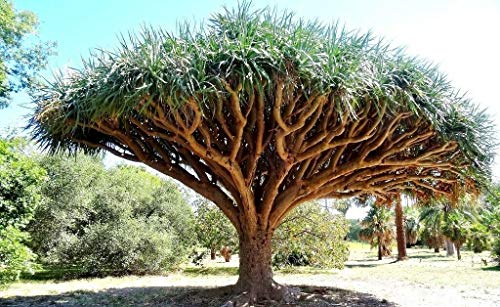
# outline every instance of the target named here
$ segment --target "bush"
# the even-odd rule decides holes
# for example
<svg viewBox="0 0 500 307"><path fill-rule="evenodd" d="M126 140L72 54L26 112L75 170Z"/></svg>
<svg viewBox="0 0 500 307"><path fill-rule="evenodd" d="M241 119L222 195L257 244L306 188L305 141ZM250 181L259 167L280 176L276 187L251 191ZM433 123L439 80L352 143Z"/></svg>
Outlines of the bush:
<svg viewBox="0 0 500 307"><path fill-rule="evenodd" d="M33 261L36 259L36 255L24 244L29 238L28 234L17 229L12 226L9 226L0 230L0 284L19 279L21 273L29 273L33 274L34 270L38 268L38 265Z"/></svg>
<svg viewBox="0 0 500 307"><path fill-rule="evenodd" d="M82 156L79 162L73 161L68 162L68 158L48 158L43 164L49 166L49 175L51 179L45 188L49 199L35 212L35 219L29 228L33 236L33 247L42 257L45 263L80 267L79 275L112 275L161 273L174 267L186 259L189 249L193 244L193 215L192 210L173 183L161 179L138 167L120 166L105 171L99 160ZM73 174L68 176L62 174Z"/></svg>
<svg viewBox="0 0 500 307"><path fill-rule="evenodd" d="M355 219L350 219L348 220L349 224L349 230L347 236L348 240L351 241L358 241L359 239L359 233L361 229L361 224L359 220Z"/></svg>
<svg viewBox="0 0 500 307"><path fill-rule="evenodd" d="M491 249L490 238L490 234L486 226L479 223L476 223L472 225L468 234L467 243L467 249L471 250L475 253L480 253L486 250Z"/></svg>
<svg viewBox="0 0 500 307"><path fill-rule="evenodd" d="M82 272L89 275L97 276L131 274L141 274L160 273L170 269L182 258L182 252L176 250L176 240L175 235L164 229L159 229L157 222L149 223L145 220L133 219L122 220L116 222L91 224L87 229L85 233L80 237L75 236L70 239L70 244L66 245L66 248L59 251L60 260L64 263L71 264L78 264Z"/></svg>
<svg viewBox="0 0 500 307"><path fill-rule="evenodd" d="M278 267L290 265L294 265L299 266L308 265L326 268L343 268L344 264L348 257L348 250L347 245L344 239L348 231L348 223L344 216L333 214L322 208L319 204L313 203L309 203L298 207L291 212L277 229L273 239L273 265Z"/></svg>

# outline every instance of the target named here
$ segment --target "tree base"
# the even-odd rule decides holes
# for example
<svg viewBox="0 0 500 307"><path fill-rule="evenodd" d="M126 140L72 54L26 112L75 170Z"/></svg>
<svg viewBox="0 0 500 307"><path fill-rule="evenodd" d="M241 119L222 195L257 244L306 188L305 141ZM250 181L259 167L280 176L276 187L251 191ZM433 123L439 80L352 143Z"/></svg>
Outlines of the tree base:
<svg viewBox="0 0 500 307"><path fill-rule="evenodd" d="M228 301L221 306L227 307L246 306L250 306L254 304L262 304L266 306L277 304L290 304L295 302L300 298L301 292L300 288L280 284L273 281L272 286L264 288L260 287L255 287L251 289L246 288L242 285L236 284L232 290L234 298Z"/></svg>

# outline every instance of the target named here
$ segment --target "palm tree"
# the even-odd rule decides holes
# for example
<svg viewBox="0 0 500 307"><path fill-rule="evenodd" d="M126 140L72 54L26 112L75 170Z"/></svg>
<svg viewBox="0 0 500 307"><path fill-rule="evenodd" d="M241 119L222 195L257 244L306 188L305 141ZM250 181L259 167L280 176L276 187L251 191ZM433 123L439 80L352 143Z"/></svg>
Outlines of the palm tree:
<svg viewBox="0 0 500 307"><path fill-rule="evenodd" d="M372 247L377 246L378 248L378 260L382 260L382 257L391 255L391 250L390 246L394 235L392 222L391 224L392 215L390 210L383 206L372 205L372 206L367 215L361 222L362 227L359 233L359 238L362 240L370 243Z"/></svg>
<svg viewBox="0 0 500 307"><path fill-rule="evenodd" d="M447 214L442 227L443 234L453 243L457 252L457 256L458 260L462 260L461 259L460 249L467 239L471 226L471 220L473 220L473 215L464 208L455 208Z"/></svg>
<svg viewBox="0 0 500 307"><path fill-rule="evenodd" d="M445 239L441 229L441 225L444 218L444 211L441 207L435 204L428 206L424 207L421 212L419 218L423 226L423 230L421 234L422 238L430 248L434 248L434 252L439 252L439 248L443 246Z"/></svg>
<svg viewBox="0 0 500 307"><path fill-rule="evenodd" d="M416 209L411 207L407 207L405 211L404 224L406 244L408 248L416 244L419 238L420 223L419 218L419 214Z"/></svg>

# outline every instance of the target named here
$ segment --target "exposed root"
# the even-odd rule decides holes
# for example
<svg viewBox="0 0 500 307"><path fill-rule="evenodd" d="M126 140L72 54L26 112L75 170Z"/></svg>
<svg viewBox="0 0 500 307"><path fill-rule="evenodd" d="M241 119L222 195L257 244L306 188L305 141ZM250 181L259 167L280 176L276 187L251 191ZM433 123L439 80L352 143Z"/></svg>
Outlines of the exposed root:
<svg viewBox="0 0 500 307"><path fill-rule="evenodd" d="M291 304L299 300L301 295L301 288L288 286L273 282L272 286L264 289L258 287L245 291L241 291L241 286L235 285L233 289L234 297L221 306L225 307L255 306L273 306L283 304Z"/></svg>

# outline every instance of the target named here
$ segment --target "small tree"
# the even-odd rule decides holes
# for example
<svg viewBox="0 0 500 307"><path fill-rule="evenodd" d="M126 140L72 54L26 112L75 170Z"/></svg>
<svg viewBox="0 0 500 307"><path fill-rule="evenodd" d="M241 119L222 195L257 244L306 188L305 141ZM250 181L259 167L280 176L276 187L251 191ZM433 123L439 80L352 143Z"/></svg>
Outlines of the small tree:
<svg viewBox="0 0 500 307"><path fill-rule="evenodd" d="M434 252L439 252L439 248L443 247L445 239L441 228L442 222L444 218L444 210L439 206L434 205L430 206L425 206L422 210L419 218L422 223L423 227L421 235L423 239L430 248L434 248Z"/></svg>
<svg viewBox="0 0 500 307"><path fill-rule="evenodd" d="M419 213L417 209L410 207L405 207L405 214L404 225L407 248L416 244L419 238L419 232L421 227L419 219Z"/></svg>
<svg viewBox="0 0 500 307"><path fill-rule="evenodd" d="M198 199L195 203L196 212L195 213L196 218L195 223L195 229L198 240L202 246L210 250L211 259L214 260L216 257L216 251L223 246L235 246L237 239L237 234L235 228L227 218L216 206L205 199Z"/></svg>
<svg viewBox="0 0 500 307"><path fill-rule="evenodd" d="M442 226L442 233L453 243L455 248L457 252L457 256L458 260L461 260L461 255L460 250L462 246L466 241L468 236L471 225L470 220L465 216L464 212L456 209L447 214Z"/></svg>
<svg viewBox="0 0 500 307"><path fill-rule="evenodd" d="M288 265L308 265L329 268L344 268L344 263L348 257L348 248L344 239L348 230L348 224L343 215L333 214L322 208L316 203L308 203L293 210L284 220L277 230L273 239L273 264L278 267Z"/></svg>
<svg viewBox="0 0 500 307"><path fill-rule="evenodd" d="M143 163L180 181L216 204L234 225L240 240L240 260L239 277L234 292L245 292L252 301L264 298L291 298L289 289L274 282L271 266L273 233L291 210L303 203L322 198L347 198L370 194L383 198L404 189L453 196L460 186L473 189L488 169L493 148L489 136L493 133L488 117L464 97L458 94L434 67L387 45L370 35L297 19L292 14L266 9L253 11L246 2L236 9L213 15L206 27L199 32L188 26L181 28L177 35L147 28L138 36L122 42L120 48L112 52L97 52L84 68L67 76L60 76L40 93L31 123L35 137L41 145L53 150L82 148L86 151L106 150L126 159Z"/></svg>
<svg viewBox="0 0 500 307"><path fill-rule="evenodd" d="M366 217L362 220L361 225L362 227L359 233L359 239L370 243L372 247L377 247L378 251L378 260L382 260L382 257L391 255L391 245L394 235L392 219L392 215L389 209L384 206L380 206L373 204Z"/></svg>

